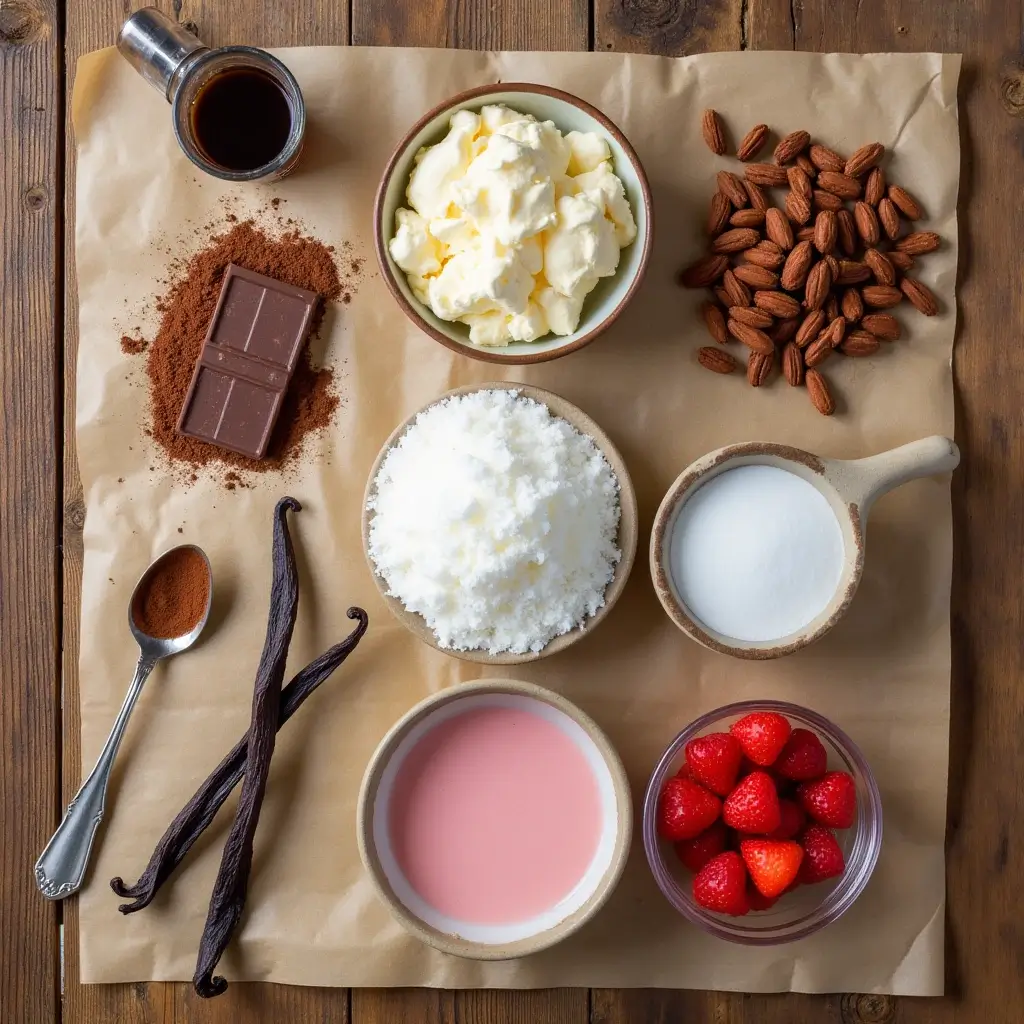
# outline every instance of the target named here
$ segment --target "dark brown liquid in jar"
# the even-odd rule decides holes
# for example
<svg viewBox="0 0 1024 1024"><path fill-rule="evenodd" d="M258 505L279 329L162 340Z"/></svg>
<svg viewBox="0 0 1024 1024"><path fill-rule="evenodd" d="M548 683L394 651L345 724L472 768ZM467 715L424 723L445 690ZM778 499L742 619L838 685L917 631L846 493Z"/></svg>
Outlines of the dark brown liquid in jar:
<svg viewBox="0 0 1024 1024"><path fill-rule="evenodd" d="M285 147L292 127L292 112L286 95L274 78L259 69L237 68L219 72L201 87L192 103L191 116L194 138L208 160L230 171L250 171L268 164L276 158Z"/></svg>

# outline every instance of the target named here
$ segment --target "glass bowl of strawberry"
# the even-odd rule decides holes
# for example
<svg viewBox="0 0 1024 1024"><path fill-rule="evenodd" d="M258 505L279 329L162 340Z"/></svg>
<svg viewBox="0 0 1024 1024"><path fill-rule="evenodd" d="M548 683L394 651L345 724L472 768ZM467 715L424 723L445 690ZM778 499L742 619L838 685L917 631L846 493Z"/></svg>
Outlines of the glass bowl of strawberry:
<svg viewBox="0 0 1024 1024"><path fill-rule="evenodd" d="M645 795L642 826L646 855L657 884L670 903L688 920L719 938L751 945L773 945L804 938L834 921L849 908L868 884L882 845L882 812L880 794L868 763L854 742L833 723L807 708L780 701L747 701L721 707L696 719L672 741L653 772Z"/></svg>

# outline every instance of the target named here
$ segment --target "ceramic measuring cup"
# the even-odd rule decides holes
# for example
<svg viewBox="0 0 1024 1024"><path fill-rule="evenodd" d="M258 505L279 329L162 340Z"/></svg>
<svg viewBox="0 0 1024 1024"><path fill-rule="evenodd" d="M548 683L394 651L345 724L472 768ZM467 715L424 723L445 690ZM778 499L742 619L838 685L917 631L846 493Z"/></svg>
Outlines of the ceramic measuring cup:
<svg viewBox="0 0 1024 1024"><path fill-rule="evenodd" d="M672 621L695 641L710 649L744 659L765 660L790 654L818 640L834 626L850 606L864 570L866 521L873 503L883 494L913 479L950 472L959 464L959 451L952 439L934 435L861 460L833 460L782 444L751 442L727 446L708 453L685 469L670 487L656 514L650 549L650 567L657 595ZM830 601L817 616L796 632L768 640L748 641L728 636L709 627L690 611L678 590L671 571L671 548L674 525L686 500L711 479L733 468L752 465L772 466L794 474L813 485L827 501L838 521L843 540L843 561L839 582Z"/></svg>

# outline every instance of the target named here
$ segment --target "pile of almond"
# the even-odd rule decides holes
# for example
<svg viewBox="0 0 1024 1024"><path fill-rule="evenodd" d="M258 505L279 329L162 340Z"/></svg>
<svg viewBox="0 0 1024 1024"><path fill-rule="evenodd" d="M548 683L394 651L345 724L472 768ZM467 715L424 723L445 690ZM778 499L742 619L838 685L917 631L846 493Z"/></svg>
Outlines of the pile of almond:
<svg viewBox="0 0 1024 1024"><path fill-rule="evenodd" d="M710 288L715 296L701 307L708 330L717 344L697 351L700 364L716 373L732 373L740 364L723 346L732 338L748 347L747 380L755 388L765 383L777 361L790 386L805 386L815 409L827 416L837 407L831 390L819 367L835 353L853 357L870 356L901 335L901 326L889 310L905 299L924 315L933 316L939 308L933 292L909 273L918 257L939 248L939 235L912 228L924 215L918 201L901 186L887 182L880 164L886 149L878 142L863 145L847 159L824 145L814 143L806 130L784 136L774 150L774 163L754 162L768 141L769 127L761 123L746 133L735 154L746 165L743 176L720 170L708 215L709 253L680 273L680 284L692 288ZM716 156L726 153L724 125L716 111L706 110L701 123L705 140ZM767 189L786 189L780 206L773 205Z"/></svg>

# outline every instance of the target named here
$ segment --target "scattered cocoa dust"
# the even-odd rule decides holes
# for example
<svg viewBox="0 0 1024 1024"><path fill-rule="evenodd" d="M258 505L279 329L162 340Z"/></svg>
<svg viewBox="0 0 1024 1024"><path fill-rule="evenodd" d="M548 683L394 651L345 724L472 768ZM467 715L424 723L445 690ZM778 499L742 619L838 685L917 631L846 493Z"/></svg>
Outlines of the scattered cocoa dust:
<svg viewBox="0 0 1024 1024"><path fill-rule="evenodd" d="M194 468L213 464L226 465L250 472L277 471L296 459L306 438L328 427L339 404L332 369L313 367L307 347L297 367L264 459L256 461L176 433L176 426L219 294L225 269L230 263L318 293L326 302L341 298L344 288L333 256L326 245L294 228L274 237L251 219L240 221L227 213L228 229L212 237L207 246L189 259L171 265L167 291L155 301L161 319L157 335L149 342L146 366L150 396L150 423L147 432L172 462ZM144 340L126 337L131 347L122 338L122 349L129 354L140 354L148 345ZM317 335L324 312L322 302L313 319L311 338ZM239 485L241 478L231 473L223 482L230 490ZM187 478L192 483L198 478L193 470Z"/></svg>
<svg viewBox="0 0 1024 1024"><path fill-rule="evenodd" d="M123 353L129 355L136 355L141 354L146 351L148 344L146 340L142 338L134 338L129 335L123 335L120 340L120 346Z"/></svg>

